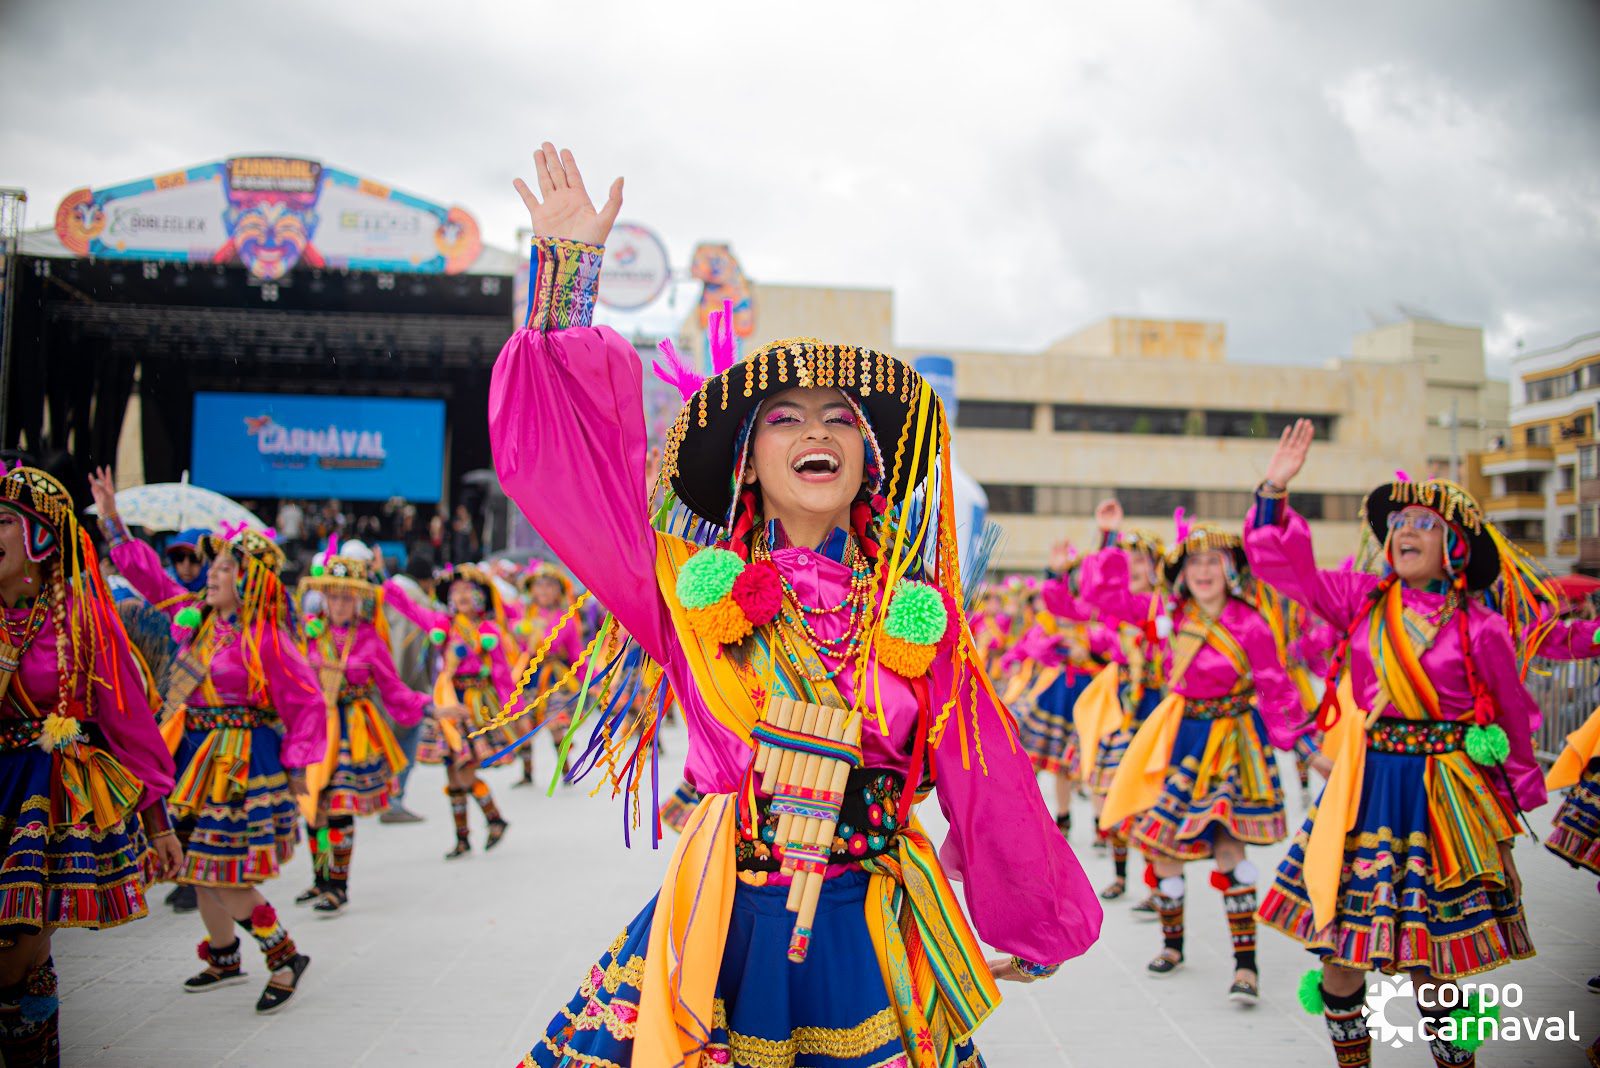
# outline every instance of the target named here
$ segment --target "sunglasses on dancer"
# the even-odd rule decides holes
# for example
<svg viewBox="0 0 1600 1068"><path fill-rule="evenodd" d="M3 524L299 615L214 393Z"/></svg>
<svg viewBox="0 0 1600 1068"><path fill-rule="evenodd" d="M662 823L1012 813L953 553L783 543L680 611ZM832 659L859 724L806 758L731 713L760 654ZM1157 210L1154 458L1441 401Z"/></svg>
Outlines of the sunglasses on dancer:
<svg viewBox="0 0 1600 1068"><path fill-rule="evenodd" d="M1387 518L1387 527L1391 532L1408 528L1421 532L1444 528L1444 520L1434 513L1423 511L1391 513Z"/></svg>

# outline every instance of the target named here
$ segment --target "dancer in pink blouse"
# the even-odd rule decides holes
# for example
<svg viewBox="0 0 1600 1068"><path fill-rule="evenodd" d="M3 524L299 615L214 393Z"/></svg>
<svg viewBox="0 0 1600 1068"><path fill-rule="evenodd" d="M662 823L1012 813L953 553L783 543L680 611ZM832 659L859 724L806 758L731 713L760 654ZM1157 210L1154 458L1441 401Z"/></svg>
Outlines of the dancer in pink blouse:
<svg viewBox="0 0 1600 1068"><path fill-rule="evenodd" d="M558 753L570 718L568 706L578 687L568 670L581 660L585 644L582 620L576 616L566 619L574 598L572 580L554 565L543 561L532 561L519 579L519 586L529 601L512 627L519 647L515 671L517 676L548 639L550 644L536 677L529 680L529 692L538 693L559 685L562 691L534 714L531 722L524 720L525 728L548 722L548 733ZM518 748L523 777L513 786L533 785L533 744L531 739Z"/></svg>
<svg viewBox="0 0 1600 1068"><path fill-rule="evenodd" d="M302 584L302 591L316 590L322 595L323 613L305 620L307 659L317 673L327 707L328 745L312 783L316 802L308 804L314 878L313 886L296 898L296 904L310 904L318 915L331 917L343 912L348 902L348 882L354 851L356 818L388 811L392 779L406 766L406 758L387 720L409 727L420 721L429 704L427 695L410 689L401 680L391 653L381 589L369 579L367 561L338 554L332 544L324 560Z"/></svg>
<svg viewBox="0 0 1600 1068"><path fill-rule="evenodd" d="M1284 432L1246 527L1246 547L1256 576L1326 620L1342 636L1316 724L1327 732L1317 764L1330 779L1261 903L1260 919L1303 943L1323 963L1302 982L1302 1001L1310 1011L1324 1013L1339 1064L1369 1065L1371 1044L1362 1012L1367 970L1411 974L1424 1020L1423 1032L1439 1065L1471 1065L1482 1034L1464 1032L1466 1021L1441 1008L1437 987L1533 955L1512 848L1520 815L1545 804L1546 791L1530 740L1540 712L1520 680L1518 661L1537 640L1540 607L1524 604L1510 591L1534 587L1470 495L1447 480L1397 480L1373 490L1364 504L1367 527L1383 549L1383 574L1318 569L1307 524L1289 505L1288 488L1307 458L1314 431L1304 419ZM1505 615L1485 607L1477 595L1503 578L1499 591Z"/></svg>
<svg viewBox="0 0 1600 1068"><path fill-rule="evenodd" d="M140 595L169 612L181 643L164 695L162 732L176 751L180 774L170 800L175 814L194 818L181 881L197 886L199 908L208 936L197 949L207 968L185 982L185 992L205 992L244 982L240 941L233 933L234 924L254 934L271 975L255 1006L259 1013L275 1012L290 1001L311 959L299 950L259 888L291 858L300 833L296 796L306 793L306 769L323 759L326 740L325 712L321 692L291 630L288 597L277 575L285 557L266 533L239 528L201 538L198 548L209 569L200 605L167 575L153 549L129 535L117 514L110 469L101 469L90 482L102 525L119 570Z"/></svg>
<svg viewBox="0 0 1600 1068"><path fill-rule="evenodd" d="M670 356L668 373L688 398L669 436L661 483L708 534L698 543L652 529L643 475L646 456L640 358L618 333L589 326L605 237L620 205L620 180L600 213L591 206L572 156L545 145L536 157L540 195L519 184L536 232L529 326L511 338L496 365L490 400L491 441L501 482L553 548L659 666L689 725L688 780L702 796L678 845L661 892L626 929L524 1061L536 1065L748 1063L775 1042L817 1065L978 1063L969 1038L999 997L991 980L1039 977L1087 949L1098 933L1100 905L1042 803L1012 718L994 697L950 591L959 591L952 509L935 493L923 503L927 525L908 530L911 494L949 454L938 398L910 368L873 350L799 340L769 344L738 363L717 315L716 375L702 383ZM833 826L814 848L781 818L798 799L775 802L751 765L760 749L785 769L802 748L851 771L842 793L820 792L805 835ZM933 853L912 812L920 790L930 784L951 826L941 858ZM1011 956L986 966L944 878L959 877L978 933ZM845 741L827 741L812 724L825 716ZM798 726L781 717L793 706L805 712Z"/></svg>
<svg viewBox="0 0 1600 1068"><path fill-rule="evenodd" d="M1245 846L1277 843L1286 836L1284 802L1273 748L1292 749L1297 735L1298 699L1282 668L1267 622L1241 594L1246 562L1238 537L1201 525L1181 530L1162 567L1175 602L1167 625L1167 696L1140 727L1116 772L1101 816L1103 828L1128 822L1129 839L1150 856L1158 883L1155 904L1161 920L1164 948L1146 967L1153 977L1169 976L1184 963L1185 863L1213 858L1212 885L1220 891L1233 944L1235 969L1228 996L1239 1005L1254 1005L1260 997L1255 945L1256 868L1245 856ZM1159 612L1159 594L1134 594L1128 587L1127 554L1111 546L1084 563L1083 598L1111 618L1141 626ZM1120 504L1107 500L1096 513L1103 530L1114 533L1123 517Z"/></svg>
<svg viewBox="0 0 1600 1068"><path fill-rule="evenodd" d="M146 916L146 881L174 877L183 867L183 856L163 804L174 782L173 762L156 727L152 698L100 576L93 548L74 520L74 501L61 484L43 470L19 465L0 472L0 764L0 1061L14 1068L54 1068L59 1062L58 1007L51 942L57 928L109 929Z"/></svg>
<svg viewBox="0 0 1600 1068"><path fill-rule="evenodd" d="M428 633L430 642L439 648L442 664L435 682L433 714L424 720L418 751L419 762L445 765L456 843L445 859L458 859L471 853L467 798L476 800L489 827L484 849L491 850L501 841L509 826L500 811L487 782L477 776L478 768L501 749L508 739L500 730L482 731L513 693L513 679L508 656L508 622L493 578L475 566L463 564L447 570L439 580L447 589L449 611L440 611L415 603L400 584L391 579L384 584L388 604Z"/></svg>

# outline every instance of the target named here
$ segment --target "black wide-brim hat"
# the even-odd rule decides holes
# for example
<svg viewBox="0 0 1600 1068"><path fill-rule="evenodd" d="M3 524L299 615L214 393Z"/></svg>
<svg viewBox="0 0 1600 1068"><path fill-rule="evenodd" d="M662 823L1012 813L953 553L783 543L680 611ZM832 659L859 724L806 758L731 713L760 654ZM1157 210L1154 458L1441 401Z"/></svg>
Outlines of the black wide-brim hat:
<svg viewBox="0 0 1600 1068"><path fill-rule="evenodd" d="M1389 532L1388 523L1390 515L1410 506L1420 506L1438 514L1466 539L1469 551L1465 574L1468 588L1475 591L1489 589L1501 575L1500 553L1477 501L1461 486L1446 479L1430 479L1425 481L1398 480L1378 486L1368 494L1363 507L1369 529L1379 545L1385 546Z"/></svg>
<svg viewBox="0 0 1600 1068"><path fill-rule="evenodd" d="M1162 572L1169 589L1175 588L1189 555L1219 550L1229 555L1236 571L1241 577L1248 572L1248 560L1239 535L1207 525L1197 525L1180 541L1171 546L1162 562Z"/></svg>
<svg viewBox="0 0 1600 1068"><path fill-rule="evenodd" d="M863 347L799 338L770 342L705 382L688 400L669 430L662 468L678 498L699 517L726 526L735 500L735 479L748 418L767 398L794 387L835 388L851 398L864 413L879 447L884 468L882 492L892 506L905 501L929 473L941 442L936 432L943 424L941 403L922 377L907 365L889 355ZM919 456L907 426L915 430L919 407L926 403L925 436Z"/></svg>

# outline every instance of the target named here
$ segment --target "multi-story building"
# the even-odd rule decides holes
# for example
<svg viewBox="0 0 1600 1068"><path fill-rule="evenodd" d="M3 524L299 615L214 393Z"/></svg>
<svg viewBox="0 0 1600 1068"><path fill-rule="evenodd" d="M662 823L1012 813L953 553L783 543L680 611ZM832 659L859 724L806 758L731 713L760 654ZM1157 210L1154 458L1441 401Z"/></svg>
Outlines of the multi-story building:
<svg viewBox="0 0 1600 1068"><path fill-rule="evenodd" d="M1510 429L1476 460L1481 472L1486 512L1508 536L1555 574L1576 570L1600 575L1600 444L1595 432L1600 403L1600 332L1594 332L1555 347L1520 353L1512 361Z"/></svg>
<svg viewBox="0 0 1600 1068"><path fill-rule="evenodd" d="M894 344L893 299L887 290L754 285L756 332L749 345L784 336L808 335L885 347L904 359L932 353L953 357L960 400L954 443L959 464L984 487L1005 535L991 565L1003 570L1039 569L1055 541L1064 537L1084 546L1094 543L1093 509L1102 498L1115 495L1123 504L1130 523L1170 534L1174 509L1182 506L1190 517L1239 526L1283 427L1300 415L1314 420L1321 442L1295 486L1294 504L1312 523L1321 560L1332 567L1357 547L1362 496L1402 467L1423 472L1437 455L1425 413L1451 409L1434 391L1443 384L1422 351L1407 358L1396 341L1323 366L1229 362L1224 324L1118 317L1100 321L1033 354L984 352L933 345ZM679 342L690 353L703 344L692 316ZM1472 376L1452 361L1449 366L1464 382ZM1487 418L1456 400L1469 419Z"/></svg>

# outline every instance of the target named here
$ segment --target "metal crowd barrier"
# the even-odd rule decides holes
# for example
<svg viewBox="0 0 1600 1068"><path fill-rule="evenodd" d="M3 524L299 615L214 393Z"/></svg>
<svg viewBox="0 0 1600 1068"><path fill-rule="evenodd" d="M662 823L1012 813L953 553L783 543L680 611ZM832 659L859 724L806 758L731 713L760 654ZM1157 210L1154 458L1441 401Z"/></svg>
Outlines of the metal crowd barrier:
<svg viewBox="0 0 1600 1068"><path fill-rule="evenodd" d="M1543 723L1532 739L1538 758L1547 764L1553 762L1565 744L1565 737L1580 726L1600 703L1600 659L1573 661L1555 661L1535 658L1525 680L1528 689L1543 712Z"/></svg>

